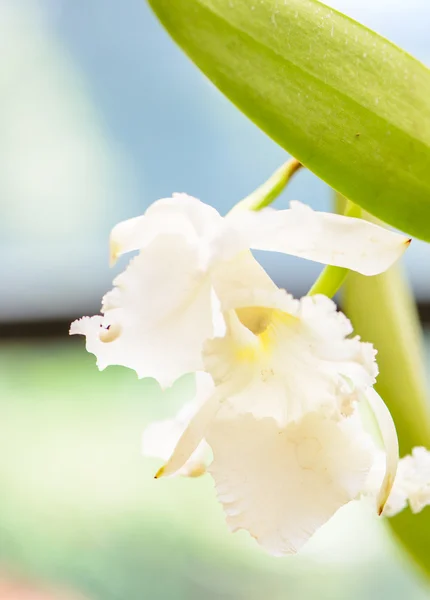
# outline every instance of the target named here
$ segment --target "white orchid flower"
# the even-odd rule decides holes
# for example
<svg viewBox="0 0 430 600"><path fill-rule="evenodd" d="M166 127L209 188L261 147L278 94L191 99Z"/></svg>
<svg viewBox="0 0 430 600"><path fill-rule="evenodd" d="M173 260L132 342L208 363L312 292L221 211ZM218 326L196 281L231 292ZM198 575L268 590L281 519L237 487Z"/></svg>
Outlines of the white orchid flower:
<svg viewBox="0 0 430 600"><path fill-rule="evenodd" d="M425 447L417 447L412 450L412 454L405 457L400 461L398 477L398 485L405 495L412 512L417 513L421 512L426 506L430 505L430 453Z"/></svg>
<svg viewBox="0 0 430 600"><path fill-rule="evenodd" d="M372 387L377 374L374 347L350 336L352 328L347 318L336 310L335 303L323 296L307 297L298 301L278 289L275 293L255 292L247 308L227 312L227 330L225 336L207 341L203 352L205 368L214 380L214 391L191 419L169 460L157 473L157 477L172 475L183 469L204 438L212 449L213 461L208 470L214 479L219 498L227 515L227 521L232 530L245 529L269 552L276 555L296 552L340 507L363 495L374 460L375 445L359 410L360 403L367 399L375 415L385 447L385 469L377 495L377 512L382 512L395 476L398 456L397 436L390 414Z"/></svg>
<svg viewBox="0 0 430 600"><path fill-rule="evenodd" d="M421 512L425 507L430 505L430 451L423 447L415 447L410 455L405 456L399 462L397 472L392 489L385 506L383 514L388 517L395 516L408 506L414 514ZM380 484L383 470L382 461L384 460L379 452L370 473L367 485L367 495L371 496L375 494L375 491Z"/></svg>
<svg viewBox="0 0 430 600"><path fill-rule="evenodd" d="M164 387L171 385L182 374L203 370L202 348L206 340L213 338L222 319L221 312L247 306L250 289L273 291L277 288L252 256L248 249L277 251L327 264L348 268L366 275L374 275L384 271L399 258L409 244L408 238L360 219L316 212L298 202L292 203L290 209L279 211L267 208L259 212L232 212L224 218L213 208L185 194L178 194L171 198L157 201L141 216L118 224L111 232L111 263L122 254L138 250L138 254L114 281L114 288L103 299L101 315L74 321L69 333L86 335L87 350L96 355L98 367L102 370L109 365L122 365L135 370L139 377L154 377Z"/></svg>

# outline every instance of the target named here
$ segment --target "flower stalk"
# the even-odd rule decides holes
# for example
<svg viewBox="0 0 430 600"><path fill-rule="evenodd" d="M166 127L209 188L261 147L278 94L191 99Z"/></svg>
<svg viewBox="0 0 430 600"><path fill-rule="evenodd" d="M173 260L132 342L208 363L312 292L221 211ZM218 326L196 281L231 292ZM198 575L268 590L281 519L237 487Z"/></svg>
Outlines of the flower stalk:
<svg viewBox="0 0 430 600"><path fill-rule="evenodd" d="M323 270L309 291L307 295L312 296L318 294L323 294L331 298L338 292L344 283L350 269L328 265ZM355 218L361 218L362 212L360 207L351 202L348 201L344 215Z"/></svg>
<svg viewBox="0 0 430 600"><path fill-rule="evenodd" d="M234 206L231 212L241 210L251 210L258 211L270 205L285 189L294 175L302 168L302 164L297 159L293 158L286 162L273 173L266 182L265 182L249 195Z"/></svg>

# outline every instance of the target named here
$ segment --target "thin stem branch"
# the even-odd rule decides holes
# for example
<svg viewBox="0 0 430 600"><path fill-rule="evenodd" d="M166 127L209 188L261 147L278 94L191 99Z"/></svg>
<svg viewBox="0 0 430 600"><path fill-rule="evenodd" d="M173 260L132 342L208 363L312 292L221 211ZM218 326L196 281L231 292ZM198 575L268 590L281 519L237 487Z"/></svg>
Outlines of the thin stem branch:
<svg viewBox="0 0 430 600"><path fill-rule="evenodd" d="M318 294L323 294L331 298L337 293L343 284L349 272L349 269L330 265L327 265L323 270L309 291L307 295L312 296ZM361 208L348 200L344 214L346 216L350 217L361 218Z"/></svg>
<svg viewBox="0 0 430 600"><path fill-rule="evenodd" d="M248 196L233 207L232 211L243 210L251 210L258 211L270 205L281 193L285 188L293 176L303 166L300 162L293 158L288 161L274 172L271 177Z"/></svg>

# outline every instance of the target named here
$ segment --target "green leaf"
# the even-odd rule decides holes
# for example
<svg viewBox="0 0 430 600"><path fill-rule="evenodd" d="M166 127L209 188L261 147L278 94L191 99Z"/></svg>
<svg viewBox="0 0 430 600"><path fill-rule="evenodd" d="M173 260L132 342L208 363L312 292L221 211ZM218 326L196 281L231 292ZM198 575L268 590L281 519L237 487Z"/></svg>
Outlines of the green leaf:
<svg viewBox="0 0 430 600"><path fill-rule="evenodd" d="M401 267L396 265L385 273L374 277L364 277L351 271L345 282L343 300L344 309L354 325L354 330L366 341L372 342L378 351L377 359L380 371L377 382L376 389L389 408L395 422L399 438L401 456L410 453L412 447L422 445L430 448L430 414L427 395L421 332L415 302ZM428 543L430 539L430 506L415 516L407 509L394 518L387 520L395 534L418 564L430 578L430 554L428 550Z"/></svg>
<svg viewBox="0 0 430 600"><path fill-rule="evenodd" d="M384 221L430 242L430 71L421 63L377 34L330 8L314 0L148 0L151 6L168 32L215 85L264 131L308 168L344 195Z"/></svg>

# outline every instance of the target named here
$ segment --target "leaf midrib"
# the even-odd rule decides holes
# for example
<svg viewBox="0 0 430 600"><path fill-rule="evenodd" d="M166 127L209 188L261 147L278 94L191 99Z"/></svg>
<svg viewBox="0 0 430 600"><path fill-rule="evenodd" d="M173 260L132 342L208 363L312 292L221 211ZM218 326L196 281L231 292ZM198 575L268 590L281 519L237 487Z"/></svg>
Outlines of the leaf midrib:
<svg viewBox="0 0 430 600"><path fill-rule="evenodd" d="M400 132L405 136L409 138L427 150L430 150L430 140L426 142L413 136L407 129L401 127L379 113L370 109L361 102L354 99L347 93L326 82L321 78L314 74L310 69L306 69L303 65L287 58L272 48L266 45L249 32L242 28L236 25L232 25L225 16L221 14L213 8L205 4L199 2L201 9L210 14L223 23L226 28L235 32L239 32L244 36L248 38L256 45L263 48L268 52L274 55L278 60L291 65L311 78L319 83L321 86L334 91L340 96L346 99L352 104L358 106L367 113L375 115L382 123L385 123L395 130ZM395 44L391 44L396 48Z"/></svg>

